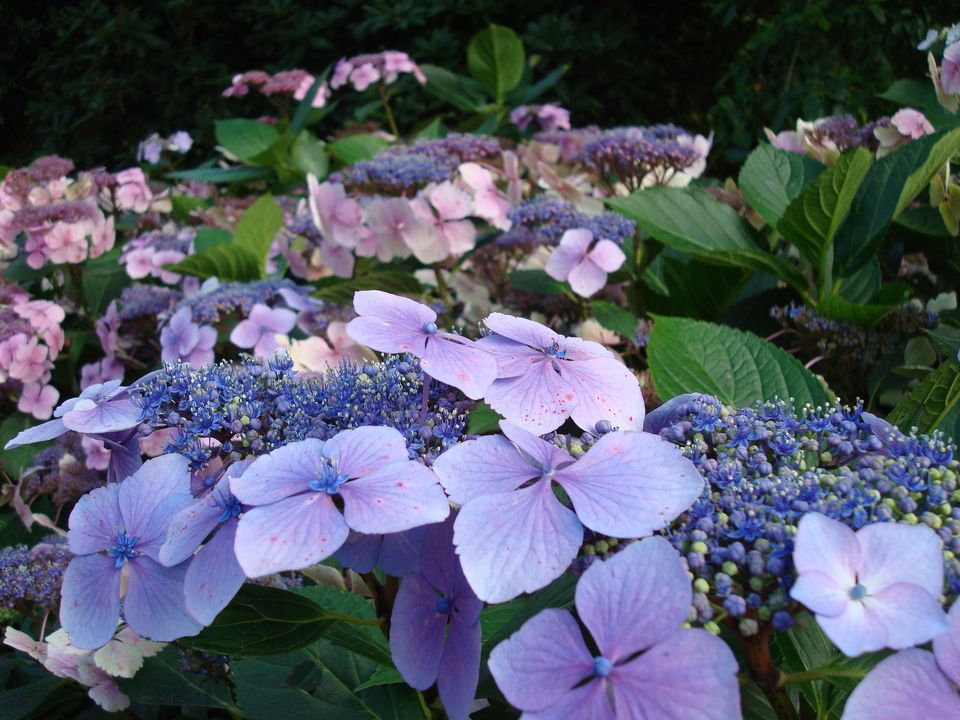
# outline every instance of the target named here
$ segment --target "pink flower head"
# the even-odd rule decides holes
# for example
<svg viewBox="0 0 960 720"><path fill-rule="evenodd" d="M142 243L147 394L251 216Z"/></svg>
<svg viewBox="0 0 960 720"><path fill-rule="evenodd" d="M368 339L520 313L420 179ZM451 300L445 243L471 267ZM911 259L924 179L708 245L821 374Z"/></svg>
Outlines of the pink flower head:
<svg viewBox="0 0 960 720"><path fill-rule="evenodd" d="M635 543L606 561L596 562L585 571L575 588L576 613L594 641L598 654L594 655L584 640L581 627L567 610L545 609L527 621L517 632L492 650L488 665L494 679L508 701L524 712L523 717L556 720L575 718L595 720L625 720L629 718L655 720L728 720L741 717L737 662L726 643L701 629L684 629L693 595L682 559L665 539L657 537Z"/></svg>
<svg viewBox="0 0 960 720"><path fill-rule="evenodd" d="M605 421L615 427L626 430L643 428L644 403L638 380L609 350L596 343L560 335L532 320L493 313L483 321L492 334L478 340L478 345L493 355L499 366L497 378L484 396L485 401L508 420L526 430L540 434L556 430L569 416L580 428L595 433L598 422Z"/></svg>
<svg viewBox="0 0 960 720"><path fill-rule="evenodd" d="M412 73L416 78L420 84L426 83L427 79L418 66L406 53L398 51L385 51L382 53L383 63L383 73L385 83L390 84L395 81L400 73Z"/></svg>
<svg viewBox="0 0 960 720"><path fill-rule="evenodd" d="M767 138L773 147L793 153L804 154L806 150L801 134L795 131L785 131L775 134L768 128L763 128Z"/></svg>
<svg viewBox="0 0 960 720"><path fill-rule="evenodd" d="M275 336L279 334L288 334L296 324L296 313L288 309L282 308L271 308L264 304L256 303L251 310L249 318L240 322L232 331L230 337L231 342L241 348L252 348L255 355L262 357L269 357L278 346Z"/></svg>
<svg viewBox="0 0 960 720"><path fill-rule="evenodd" d="M570 123L570 111L558 105L550 104L545 104L540 106L537 112L537 117L543 131L550 132L557 130L569 130L571 126Z"/></svg>
<svg viewBox="0 0 960 720"><path fill-rule="evenodd" d="M85 464L87 468L95 470L105 470L109 467L110 451L105 445L103 441L83 435L81 438L81 444L86 455Z"/></svg>
<svg viewBox="0 0 960 720"><path fill-rule="evenodd" d="M943 91L948 95L956 95L960 94L960 41L947 47L944 52L941 69L941 80Z"/></svg>
<svg viewBox="0 0 960 720"><path fill-rule="evenodd" d="M350 79L356 91L361 92L382 77L379 71L372 63L367 63L355 68L351 74Z"/></svg>
<svg viewBox="0 0 960 720"><path fill-rule="evenodd" d="M303 340L295 340L289 343L288 351L296 370L317 373L323 372L339 365L345 360L358 361L363 360L366 356L362 348L354 342L347 333L345 323L337 321L329 323L326 331L329 342L321 337L313 336Z"/></svg>
<svg viewBox="0 0 960 720"><path fill-rule="evenodd" d="M438 330L437 315L432 309L410 299L379 291L357 291L354 296L354 308L360 317L353 319L347 326L347 332L355 341L380 352L400 354L409 353L420 359L424 373L442 382L458 388L470 398L477 399L484 396L497 374L497 361L475 343L459 335Z"/></svg>
<svg viewBox="0 0 960 720"><path fill-rule="evenodd" d="M214 348L217 338L217 330L211 326L201 326L193 322L190 308L184 306L174 314L163 328L160 338L162 351L161 358L164 362L185 361L196 368L214 361Z"/></svg>
<svg viewBox="0 0 960 720"><path fill-rule="evenodd" d="M48 359L48 346L39 343L38 338L31 338L22 344L13 351L12 360L7 369L10 376L26 384L38 382L52 366Z"/></svg>
<svg viewBox="0 0 960 720"><path fill-rule="evenodd" d="M917 139L925 135L934 133L934 128L922 113L912 108L905 108L892 115L891 122L901 134L911 139Z"/></svg>
<svg viewBox="0 0 960 720"><path fill-rule="evenodd" d="M309 203L312 218L324 239L347 248L356 248L368 230L363 226L363 218L360 204L354 199L347 197L342 183L320 182L311 173L308 177Z"/></svg>
<svg viewBox="0 0 960 720"><path fill-rule="evenodd" d="M31 300L14 305L14 311L22 318L28 321L38 334L42 334L51 328L58 327L65 317L65 313L62 307L52 302L44 300Z"/></svg>
<svg viewBox="0 0 960 720"><path fill-rule="evenodd" d="M312 75L307 74L300 83L293 95L294 99L299 101L304 99L312 86L316 82L316 78ZM324 107L331 94L330 89L326 82L323 82L318 89L311 104L312 108L320 108Z"/></svg>
<svg viewBox="0 0 960 720"><path fill-rule="evenodd" d="M404 240L404 232L420 232L424 230L425 221L415 215L408 200L404 198L378 198L371 201L364 209L364 214L369 225L381 245L391 256L403 258L408 257L411 252Z"/></svg>
<svg viewBox="0 0 960 720"><path fill-rule="evenodd" d="M473 193L473 214L486 220L495 227L503 231L509 230L512 224L506 215L511 207L511 203L495 185L492 173L487 169L474 162L460 164L459 173L464 183Z"/></svg>
<svg viewBox="0 0 960 720"><path fill-rule="evenodd" d="M412 210L424 223L406 229L403 235L406 242L418 260L426 264L430 264L462 255L473 248L476 240L476 228L467 218L471 211L471 200L468 194L454 186L451 182L446 181L438 185L431 185L423 189L411 203Z"/></svg>
<svg viewBox="0 0 960 720"><path fill-rule="evenodd" d="M332 89L337 89L344 85L348 82L350 74L353 70L353 65L345 58L341 58L337 63L331 76L330 85Z"/></svg>
<svg viewBox="0 0 960 720"><path fill-rule="evenodd" d="M808 513L802 517L798 527L793 558L798 577L789 594L814 613L821 628L843 653L851 657L885 648L899 649L926 642L948 629L939 601L943 586L942 542L936 533L926 526L876 522L856 531L819 513Z"/></svg>
<svg viewBox="0 0 960 720"><path fill-rule="evenodd" d="M153 194L149 188L146 176L140 168L130 168L116 174L117 186L114 191L114 196L118 209L127 210L139 213L143 213L148 210L153 199Z"/></svg>
<svg viewBox="0 0 960 720"><path fill-rule="evenodd" d="M960 684L960 602L954 602L948 615L948 632L933 639L933 653L915 648L905 649L883 660L861 681L850 696L844 708L843 720L900 720L904 718L960 718L960 696L957 689Z"/></svg>
<svg viewBox="0 0 960 720"><path fill-rule="evenodd" d="M30 414L36 419L45 420L50 418L59 398L59 392L51 385L42 385L38 383L31 383L25 385L17 405L18 411Z"/></svg>
<svg viewBox="0 0 960 720"><path fill-rule="evenodd" d="M594 243L593 233L586 229L571 229L564 233L557 248L551 254L544 268L547 274L559 281L568 280L573 291L584 297L590 297L605 286L608 274L620 268L627 257L617 244L609 240L601 239Z"/></svg>
<svg viewBox="0 0 960 720"><path fill-rule="evenodd" d="M115 380L122 380L124 373L124 367L122 363L114 357L108 356L95 363L86 364L81 369L81 374L80 389L84 390L92 385L99 384Z"/></svg>
<svg viewBox="0 0 960 720"><path fill-rule="evenodd" d="M46 247L46 256L51 262L59 264L64 263L78 263L83 261L87 254L87 228L85 223L71 223L59 222L42 234L43 241Z"/></svg>

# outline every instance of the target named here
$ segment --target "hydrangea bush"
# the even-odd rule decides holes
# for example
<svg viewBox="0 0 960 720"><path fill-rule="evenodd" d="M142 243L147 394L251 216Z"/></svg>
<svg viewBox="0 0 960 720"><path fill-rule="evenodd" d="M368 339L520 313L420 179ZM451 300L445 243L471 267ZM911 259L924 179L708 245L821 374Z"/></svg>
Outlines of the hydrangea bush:
<svg viewBox="0 0 960 720"><path fill-rule="evenodd" d="M323 71L241 72L223 95L271 105L276 115L217 122L217 148L197 148L186 133L161 127L137 149L137 167L76 172L69 159L48 157L7 173L0 184L0 388L3 485L0 501L0 617L8 650L0 660L0 709L10 718L87 716L98 708L136 718L317 716L393 718L847 718L960 717L957 597L960 593L960 357L957 280L960 30L935 28L923 42L932 82L891 89L890 98L911 97L887 117L865 120L842 115L798 122L796 131L765 136L733 180L708 175L712 133L673 126L584 127L548 97L550 76L535 84L516 34L490 25L468 47L469 79L388 50L341 59ZM390 98L428 88L468 115L398 129ZM337 116L338 92L370 98L359 117ZM211 156L197 168L183 165L200 151Z"/></svg>

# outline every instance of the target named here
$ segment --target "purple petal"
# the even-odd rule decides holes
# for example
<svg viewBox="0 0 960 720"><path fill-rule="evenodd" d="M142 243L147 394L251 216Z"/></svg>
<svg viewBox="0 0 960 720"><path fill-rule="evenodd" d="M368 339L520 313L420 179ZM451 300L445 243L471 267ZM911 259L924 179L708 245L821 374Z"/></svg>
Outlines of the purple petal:
<svg viewBox="0 0 960 720"><path fill-rule="evenodd" d="M422 544L420 560L420 574L435 588L448 597L453 595L459 581L462 577L462 570L453 543L453 528L455 517L451 516L442 523L435 524L428 527Z"/></svg>
<svg viewBox="0 0 960 720"><path fill-rule="evenodd" d="M231 490L240 501L248 505L268 505L306 490L309 482L314 478L314 471L321 461L324 442L317 439L308 439L286 445L258 458L238 477L231 480Z"/></svg>
<svg viewBox="0 0 960 720"><path fill-rule="evenodd" d="M568 452L505 420L499 423L502 432L509 440L521 450L526 453L542 468L550 468L554 469L574 462L574 457Z"/></svg>
<svg viewBox="0 0 960 720"><path fill-rule="evenodd" d="M342 516L326 492L313 492L284 499L272 504L251 509L240 518L235 545L237 559L248 577L254 578L288 570L298 570L320 562L339 548L347 538L349 530Z"/></svg>
<svg viewBox="0 0 960 720"><path fill-rule="evenodd" d="M459 615L453 614L450 623L437 678L437 687L446 712L450 720L468 720L469 714L478 685L481 651L481 628L478 616L469 622Z"/></svg>
<svg viewBox="0 0 960 720"><path fill-rule="evenodd" d="M193 618L208 626L236 594L246 579L244 572L236 560L234 545L238 523L238 519L232 519L223 525L190 562L185 577L184 591L186 608Z"/></svg>
<svg viewBox="0 0 960 720"><path fill-rule="evenodd" d="M575 597L578 614L592 635L603 656L614 662L621 661L664 640L677 632L686 619L692 603L691 583L678 553L664 538L654 537L635 543L605 562L595 562L586 571L577 584Z"/></svg>
<svg viewBox="0 0 960 720"><path fill-rule="evenodd" d="M955 600L948 614L949 631L934 638L933 646L938 665L945 674L956 684L960 685L960 603Z"/></svg>
<svg viewBox="0 0 960 720"><path fill-rule="evenodd" d="M248 319L238 323L231 332L230 337L231 343L241 348L253 348L259 341L262 334L260 326L252 320Z"/></svg>
<svg viewBox="0 0 960 720"><path fill-rule="evenodd" d="M396 429L388 427L365 426L340 432L324 444L322 453L326 457L337 460L339 471L351 477L359 477L373 472L389 464L409 459L404 438Z"/></svg>
<svg viewBox="0 0 960 720"><path fill-rule="evenodd" d="M606 273L612 273L619 269L623 264L626 259L625 254L617 244L609 240L601 239L589 253L589 260Z"/></svg>
<svg viewBox="0 0 960 720"><path fill-rule="evenodd" d="M482 321L488 329L497 334L521 344L540 350L548 348L555 344L563 344L564 337L535 321L498 313L493 313Z"/></svg>
<svg viewBox="0 0 960 720"><path fill-rule="evenodd" d="M436 606L440 596L430 583L415 571L403 578L392 610L390 633L390 647L394 663L406 682L416 689L425 690L436 681L444 646L447 615L439 613Z"/></svg>
<svg viewBox="0 0 960 720"><path fill-rule="evenodd" d="M419 567L419 560L424 537L430 526L424 526L398 533L385 534L380 549L379 563L384 573L396 577L402 577L411 572L416 571Z"/></svg>
<svg viewBox="0 0 960 720"><path fill-rule="evenodd" d="M577 402L570 415L578 426L589 432L593 432L598 421L605 419L621 430L638 430L642 428L644 416L644 402L637 378L622 362L613 358L596 357L584 360L558 363L561 374L577 392Z"/></svg>
<svg viewBox="0 0 960 720"><path fill-rule="evenodd" d="M137 537L136 550L157 560L170 524L176 514L194 502L190 490L190 472L187 458L176 454L167 454L147 461L136 474L120 484L118 500L121 514L129 534Z"/></svg>
<svg viewBox="0 0 960 720"><path fill-rule="evenodd" d="M354 308L360 317L353 320L347 325L347 332L355 341L380 352L395 353L410 352L418 357L422 356L426 339L424 324L437 321L436 313L428 307L410 299L379 291L357 291L354 296Z"/></svg>
<svg viewBox="0 0 960 720"><path fill-rule="evenodd" d="M656 718L660 720L724 720L741 717L740 694L737 678L738 665L728 646L721 640L700 629L680 631L624 665L615 667L609 678L613 691L618 716L626 718Z"/></svg>
<svg viewBox="0 0 960 720"><path fill-rule="evenodd" d="M569 720L573 718L580 720L618 720L607 696L607 683L594 680L571 690L560 699L557 703L542 711L526 713L522 716L523 720Z"/></svg>
<svg viewBox="0 0 960 720"><path fill-rule="evenodd" d="M149 558L134 558L128 562L130 575L124 600L124 616L128 624L141 636L155 641L168 642L183 637L196 635L203 627L188 612L185 605L184 588L184 579L187 569L186 563L173 567L165 567Z"/></svg>
<svg viewBox="0 0 960 720"><path fill-rule="evenodd" d="M835 617L843 613L851 599L849 593L851 588L840 586L833 578L819 571L808 570L798 576L789 593L791 598L801 603L812 612L828 617Z"/></svg>
<svg viewBox="0 0 960 720"><path fill-rule="evenodd" d="M867 610L862 602L849 602L840 615L833 617L818 615L817 621L821 628L831 641L848 657L854 657L864 653L882 649L885 645L887 634L885 627L874 618L869 616Z"/></svg>
<svg viewBox="0 0 960 720"><path fill-rule="evenodd" d="M910 583L892 584L876 594L867 596L863 601L872 622L881 623L886 629L885 647L899 649L922 644L949 630L949 626L939 601L939 596L930 595L925 589Z"/></svg>
<svg viewBox="0 0 960 720"><path fill-rule="evenodd" d="M124 525L120 512L118 499L120 486L116 484L110 484L94 490L80 498L70 515L68 539L69 548L74 554L83 555L104 551L111 545L116 534Z"/></svg>
<svg viewBox="0 0 960 720"><path fill-rule="evenodd" d="M435 335L426 344L421 364L424 373L442 382L457 388L472 399L482 398L496 378L498 368L496 359L480 347L463 339L455 340Z"/></svg>
<svg viewBox="0 0 960 720"><path fill-rule="evenodd" d="M452 500L458 504L463 504L478 496L486 494L508 492L539 475L541 471L525 460L511 443L503 435L481 437L458 444L443 452L433 464L433 469Z"/></svg>
<svg viewBox="0 0 960 720"><path fill-rule="evenodd" d="M850 589L856 585L856 573L861 560L861 550L855 533L846 526L819 513L807 513L799 521L793 558L798 574L802 574L809 571L817 571L833 579L839 586Z"/></svg>
<svg viewBox="0 0 960 720"><path fill-rule="evenodd" d="M681 454L675 446L654 435L637 432L613 432L601 437L587 453L573 465L557 473L555 479L567 492L581 521L595 531L616 537L642 537L660 529L688 508L701 494L704 480L692 463Z"/></svg>
<svg viewBox="0 0 960 720"><path fill-rule="evenodd" d="M194 502L177 513L169 523L165 540L158 554L158 560L163 564L169 566L175 565L190 558L208 535L216 528L224 512L223 508L217 505L217 501L220 497L221 488L229 488L228 483L221 480L217 487L202 498Z"/></svg>
<svg viewBox="0 0 960 720"><path fill-rule="evenodd" d="M502 379L520 376L526 374L534 364L547 363L547 359L542 351L533 349L525 345L499 335L490 335L475 341L479 347L493 356L498 363L498 378Z"/></svg>
<svg viewBox="0 0 960 720"><path fill-rule="evenodd" d="M382 540L386 536L377 534L365 534L351 531L346 541L333 555L343 567L349 568L360 574L368 572L378 564L380 557Z"/></svg>
<svg viewBox="0 0 960 720"><path fill-rule="evenodd" d="M570 285L574 292L582 297L590 297L602 289L606 284L608 274L588 258L573 268L570 273L568 279Z"/></svg>
<svg viewBox="0 0 960 720"><path fill-rule="evenodd" d="M367 317L361 316L350 321L347 326L347 333L355 342L380 352L397 354L410 353L417 357L422 357L425 351L426 341L426 335L422 329L412 328L406 325L394 325L375 317Z"/></svg>
<svg viewBox="0 0 960 720"><path fill-rule="evenodd" d="M582 526L576 516L555 498L549 482L541 481L532 486L512 492L481 496L465 504L460 511L455 524L455 541L466 578L478 597L489 602L503 602L526 592L532 592L545 586L561 575L576 556L583 537Z"/></svg>
<svg viewBox="0 0 960 720"><path fill-rule="evenodd" d="M551 362L543 361L531 366L525 374L514 377L497 379L487 392L484 399L494 409L514 424L533 433L542 434L556 429L568 418L578 403L579 397L571 383L554 370Z"/></svg>
<svg viewBox="0 0 960 720"><path fill-rule="evenodd" d="M404 460L387 465L371 473L345 483L339 488L344 504L344 518L351 529L370 534L398 532L423 525L442 521L449 513L449 504L436 476L430 469L415 461Z"/></svg>
<svg viewBox="0 0 960 720"><path fill-rule="evenodd" d="M648 433L659 434L660 430L672 424L691 411L692 403L701 398L710 397L699 393L689 393L672 398L647 415L644 420L643 431Z"/></svg>
<svg viewBox="0 0 960 720"><path fill-rule="evenodd" d="M543 269L549 276L559 281L565 281L570 275L573 270L583 259L585 253L583 249L567 246L562 243L552 251L547 260Z"/></svg>
<svg viewBox="0 0 960 720"><path fill-rule="evenodd" d="M88 434L114 432L132 428L140 424L141 416L141 409L125 394L100 403L91 409L72 410L65 413L61 419L65 427L71 430Z"/></svg>
<svg viewBox="0 0 960 720"><path fill-rule="evenodd" d="M593 675L593 659L585 644L579 627L570 613L559 609L546 609L530 619L516 632L492 650L487 665L498 686L510 704L524 711L538 711L547 709L561 700L579 682Z"/></svg>
<svg viewBox="0 0 960 720"><path fill-rule="evenodd" d="M140 438L136 431L131 431L129 437L116 441L104 439L110 452L109 462L107 470L107 482L119 482L136 473L143 466L139 442Z"/></svg>
<svg viewBox="0 0 960 720"><path fill-rule="evenodd" d="M72 558L64 573L59 621L68 634L73 645L82 649L93 649L101 647L112 638L120 615L120 593L121 571L116 565L114 559L104 555L94 554Z"/></svg>
<svg viewBox="0 0 960 720"><path fill-rule="evenodd" d="M41 424L27 429L19 433L3 447L7 451L24 445L48 441L56 438L66 433L68 429L63 423L62 419L57 418Z"/></svg>
<svg viewBox="0 0 960 720"><path fill-rule="evenodd" d="M861 549L861 559L858 569L858 581L874 594L895 583L912 583L924 588L932 597L939 597L942 591L944 566L941 541L936 532L924 525L913 526L899 523L878 523L864 527L856 533L856 539Z"/></svg>
<svg viewBox="0 0 960 720"><path fill-rule="evenodd" d="M950 682L939 670L932 654L921 649L905 649L882 661L859 683L850 696L844 709L843 720L902 720L906 718L960 718L960 696Z"/></svg>

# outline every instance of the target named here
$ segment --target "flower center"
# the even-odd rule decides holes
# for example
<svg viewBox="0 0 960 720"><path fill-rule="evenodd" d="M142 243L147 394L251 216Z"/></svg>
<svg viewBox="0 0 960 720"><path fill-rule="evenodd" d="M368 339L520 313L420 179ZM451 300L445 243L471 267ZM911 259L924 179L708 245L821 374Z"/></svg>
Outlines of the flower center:
<svg viewBox="0 0 960 720"><path fill-rule="evenodd" d="M858 583L849 591L849 595L851 599L855 601L859 601L863 599L867 594L867 589L862 585Z"/></svg>
<svg viewBox="0 0 960 720"><path fill-rule="evenodd" d="M128 536L126 529L121 531L114 537L114 544L107 549L107 554L115 559L115 568L121 568L126 560L137 557L139 554L134 548L137 541L137 536Z"/></svg>
<svg viewBox="0 0 960 720"><path fill-rule="evenodd" d="M438 332L438 327L436 323L431 321L428 321L423 324L422 328L425 333L430 334L434 334Z"/></svg>
<svg viewBox="0 0 960 720"><path fill-rule="evenodd" d="M561 349L558 343L554 342L550 347L544 348L544 352L548 355L557 359L565 359L566 353L566 349Z"/></svg>
<svg viewBox="0 0 960 720"><path fill-rule="evenodd" d="M325 492L331 495L337 494L341 485L348 479L348 476L339 472L338 464L335 460L328 458L323 458L316 472L316 477L308 483L309 490L320 492Z"/></svg>
<svg viewBox="0 0 960 720"><path fill-rule="evenodd" d="M218 522L222 524L226 522L230 519L239 515L242 509L239 500L231 494L225 494L220 491L220 496L215 502L217 506L224 511Z"/></svg>
<svg viewBox="0 0 960 720"><path fill-rule="evenodd" d="M446 597L441 597L436 604L436 609L439 614L447 614L451 608L451 604L450 600Z"/></svg>
<svg viewBox="0 0 960 720"><path fill-rule="evenodd" d="M607 677L611 671L613 666L611 661L602 656L596 656L593 660L593 671L595 676L602 677Z"/></svg>

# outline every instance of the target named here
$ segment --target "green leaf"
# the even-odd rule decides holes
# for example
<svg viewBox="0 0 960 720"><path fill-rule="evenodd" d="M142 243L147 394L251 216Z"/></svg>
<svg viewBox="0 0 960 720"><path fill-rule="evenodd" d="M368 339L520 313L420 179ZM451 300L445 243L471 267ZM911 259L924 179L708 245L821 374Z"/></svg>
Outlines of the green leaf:
<svg viewBox="0 0 960 720"><path fill-rule="evenodd" d="M257 199L243 214L237 224L234 235L233 243L240 247L247 248L265 263L271 246L278 232L283 226L283 211L271 195L264 195Z"/></svg>
<svg viewBox="0 0 960 720"><path fill-rule="evenodd" d="M348 304L352 302L355 291L362 290L382 290L397 294L420 294L424 287L414 278L411 272L394 268L395 266L376 263L363 263L358 260L353 278L325 277L312 283L316 289L313 295L331 303Z"/></svg>
<svg viewBox="0 0 960 720"><path fill-rule="evenodd" d="M468 421L467 433L471 435L480 435L499 432L499 423L502 417L488 405L481 400L469 414Z"/></svg>
<svg viewBox="0 0 960 720"><path fill-rule="evenodd" d="M447 133L446 127L440 117L435 117L416 131L414 137L419 140L422 139L437 139L446 137Z"/></svg>
<svg viewBox="0 0 960 720"><path fill-rule="evenodd" d="M231 242L233 235L225 229L206 226L197 227L194 243L194 249L197 253L202 252L218 245L222 245Z"/></svg>
<svg viewBox="0 0 960 720"><path fill-rule="evenodd" d="M949 438L958 439L960 427L960 366L956 359L951 358L942 363L939 368L928 375L921 384L894 408L887 419L902 430L908 431L915 426L924 435L936 430L942 430Z"/></svg>
<svg viewBox="0 0 960 720"><path fill-rule="evenodd" d="M750 203L771 226L777 227L784 212L788 206L824 169L823 165L806 156L776 148L769 144L763 143L750 153L741 169L738 180L738 186Z"/></svg>
<svg viewBox="0 0 960 720"><path fill-rule="evenodd" d="M0 693L0 716L6 720L20 720L29 716L36 710L41 707L48 698L65 684L66 680L50 675L40 676L37 681L9 690Z"/></svg>
<svg viewBox="0 0 960 720"><path fill-rule="evenodd" d="M253 162L254 158L270 149L281 138L280 134L274 126L248 119L229 119L215 122L215 133L217 142L233 156L244 162Z"/></svg>
<svg viewBox="0 0 960 720"><path fill-rule="evenodd" d="M467 53L468 70L474 79L494 98L497 104L501 104L507 93L516 88L522 78L525 60L524 46L518 35L511 29L491 23L487 28L474 35L468 46Z"/></svg>
<svg viewBox="0 0 960 720"><path fill-rule="evenodd" d="M380 720L409 720L426 719L432 717L420 695L416 690L403 683L380 684L364 689L360 694L361 699Z"/></svg>
<svg viewBox="0 0 960 720"><path fill-rule="evenodd" d="M367 624L363 625L346 621L338 621L328 628L324 636L325 640L370 659L384 666L392 667L392 658L385 637L378 624ZM353 618L370 623L376 623L376 617L373 605L370 601L354 594L331 587L316 585L297 589L295 592L308 598L326 610L348 618Z"/></svg>
<svg viewBox="0 0 960 720"><path fill-rule="evenodd" d="M247 583L243 585L235 597L213 622L195 637L183 641L201 650L229 655L234 658L286 653L313 643L331 627L337 617L301 594Z"/></svg>
<svg viewBox="0 0 960 720"><path fill-rule="evenodd" d="M575 296L567 283L556 280L542 270L519 270L510 272L508 278L511 285L517 289L528 293L549 295L562 294L575 300Z"/></svg>
<svg viewBox="0 0 960 720"><path fill-rule="evenodd" d="M777 228L821 274L827 275L821 281L826 283L832 270L832 248L835 235L846 218L857 192L873 163L873 155L869 149L862 147L844 154L812 183L786 208ZM828 283L820 286L830 289Z"/></svg>
<svg viewBox="0 0 960 720"><path fill-rule="evenodd" d="M269 168L261 167L240 166L227 168L211 167L203 167L190 170L169 173L165 176L173 179L190 180L201 182L221 183L248 182L263 179L269 176L271 172Z"/></svg>
<svg viewBox="0 0 960 720"><path fill-rule="evenodd" d="M795 358L776 346L755 335L729 327L684 318L656 316L648 348L648 358L655 387L663 401L684 393L701 392L715 395L724 403L738 407L749 406L758 401L793 398L798 409L808 403L819 405L829 402L828 393L814 375Z"/></svg>
<svg viewBox="0 0 960 720"><path fill-rule="evenodd" d="M338 158L344 165L351 165L359 161L371 159L382 149L388 145L387 141L378 136L366 134L358 134L344 137L332 142L327 146L330 152Z"/></svg>
<svg viewBox="0 0 960 720"><path fill-rule="evenodd" d="M909 230L926 236L942 238L949 238L951 235L938 209L933 207L918 207L908 209L895 218L894 222L898 225Z"/></svg>
<svg viewBox="0 0 960 720"><path fill-rule="evenodd" d="M730 207L717 201L704 190L696 187L672 188L658 186L638 191L628 197L608 199L605 203L615 210L635 220L642 229L661 242L691 257L707 263L773 273L802 293L806 292L807 281L797 268L759 246L756 233L746 220Z"/></svg>
<svg viewBox="0 0 960 720"><path fill-rule="evenodd" d="M355 693L368 688L383 685L402 683L405 682L399 672L395 667L381 666L373 673L370 678L355 688Z"/></svg>
<svg viewBox="0 0 960 720"><path fill-rule="evenodd" d="M604 300L595 300L590 303L590 309L594 317L601 326L621 336L630 342L633 342L638 322L638 318L629 311L611 302Z"/></svg>
<svg viewBox="0 0 960 720"><path fill-rule="evenodd" d="M471 78L456 74L443 68L428 64L422 64L420 68L429 81L423 86L428 93L439 99L449 103L465 113L479 113L487 102L483 90L477 82Z"/></svg>
<svg viewBox="0 0 960 720"><path fill-rule="evenodd" d="M324 146L310 131L303 131L297 137L291 149L291 156L294 163L304 174L312 174L319 180L323 180L329 172L329 159Z"/></svg>
<svg viewBox="0 0 960 720"><path fill-rule="evenodd" d="M855 272L841 280L840 287L840 294L847 300L854 302L868 302L881 288L881 269L879 259L874 257Z"/></svg>
<svg viewBox="0 0 960 720"><path fill-rule="evenodd" d="M900 304L863 304L852 302L840 295L832 295L825 298L818 304L817 309L825 315L831 318L853 322L870 328Z"/></svg>
<svg viewBox="0 0 960 720"><path fill-rule="evenodd" d="M529 85L523 84L519 85L507 98L507 102L510 107L515 107L520 105L532 103L551 88L558 83L561 78L570 70L571 65L567 63L556 68L548 73L538 81Z"/></svg>
<svg viewBox="0 0 960 720"><path fill-rule="evenodd" d="M882 241L884 228L903 211L910 202L926 188L931 178L960 148L960 127L951 131L942 131L913 141L877 161L869 171L856 196L846 221L837 233L834 244L835 248L834 273L839 277L854 271L875 255Z"/></svg>
<svg viewBox="0 0 960 720"><path fill-rule="evenodd" d="M169 646L156 656L145 660L143 666L132 679L117 678L117 682L121 690L135 703L146 705L184 705L236 710L229 683L225 678L218 680L181 670L180 651L173 646Z"/></svg>
<svg viewBox="0 0 960 720"><path fill-rule="evenodd" d="M38 452L48 446L49 443L24 445L10 450L4 450L0 455L0 467L10 478L15 480L19 477L21 470L30 466ZM30 417L19 412L12 412L0 422L0 448L3 447L19 433L39 423Z"/></svg>
<svg viewBox="0 0 960 720"><path fill-rule="evenodd" d="M172 214L177 221L184 222L190 218L190 214L194 209L208 206L208 201L202 198L193 197L186 195L174 195L170 197L172 208Z"/></svg>
<svg viewBox="0 0 960 720"><path fill-rule="evenodd" d="M97 317L104 313L111 300L120 296L121 292L130 282L123 266L118 263L122 248L116 247L109 252L87 261L83 267L82 282L83 290L87 308L92 316Z"/></svg>
<svg viewBox="0 0 960 720"><path fill-rule="evenodd" d="M569 573L563 575L545 588L531 595L521 597L505 603L487 606L481 613L482 640L483 654L485 657L494 647L514 633L530 618L547 608L567 609L573 605L576 578Z"/></svg>

